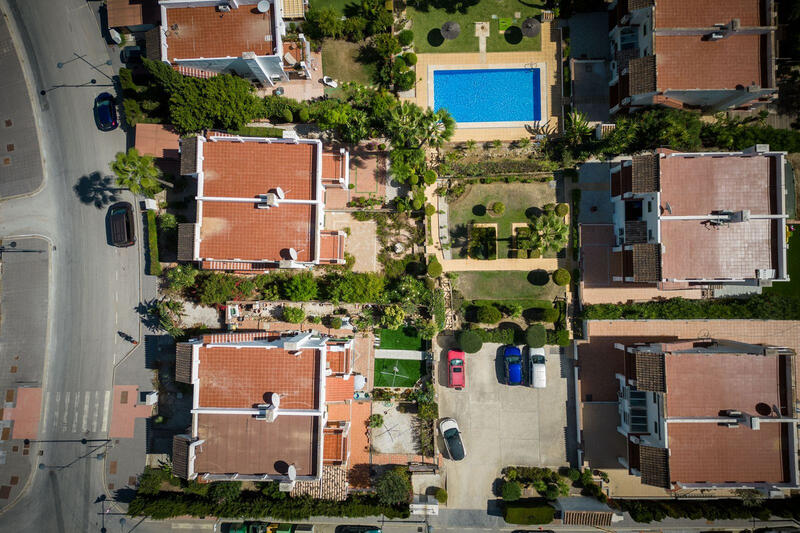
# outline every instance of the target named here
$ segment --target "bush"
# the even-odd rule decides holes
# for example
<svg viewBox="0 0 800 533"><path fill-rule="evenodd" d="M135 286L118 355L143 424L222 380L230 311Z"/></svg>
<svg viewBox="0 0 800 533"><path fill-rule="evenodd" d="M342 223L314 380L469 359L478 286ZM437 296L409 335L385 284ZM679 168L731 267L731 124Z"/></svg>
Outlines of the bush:
<svg viewBox="0 0 800 533"><path fill-rule="evenodd" d="M397 37L399 42L401 46L409 46L413 42L414 38L413 31L409 30L402 30Z"/></svg>
<svg viewBox="0 0 800 533"><path fill-rule="evenodd" d="M296 307L284 307L282 314L284 321L291 323L301 323L304 321L306 313L302 308Z"/></svg>
<svg viewBox="0 0 800 533"><path fill-rule="evenodd" d="M384 419L383 415L379 414L372 414L368 420L368 428L380 428L384 423Z"/></svg>
<svg viewBox="0 0 800 533"><path fill-rule="evenodd" d="M497 201L499 202L494 202L491 207L492 210L494 214L498 215L498 216L503 214L505 210L505 205L501 202Z"/></svg>
<svg viewBox="0 0 800 533"><path fill-rule="evenodd" d="M166 231L175 230L178 225L177 217L171 213L166 212L159 214L157 218L158 226L161 231Z"/></svg>
<svg viewBox="0 0 800 533"><path fill-rule="evenodd" d="M448 496L447 491L443 488L437 488L435 492L435 497L440 504L446 504L447 502Z"/></svg>
<svg viewBox="0 0 800 533"><path fill-rule="evenodd" d="M241 488L241 481L222 481L220 482L213 482L208 489L208 495L211 500L218 503L235 501L240 496Z"/></svg>
<svg viewBox="0 0 800 533"><path fill-rule="evenodd" d="M520 499L522 494L522 488L520 483L516 481L508 481L503 483L502 487L501 492L502 497L505 501L510 502L516 501Z"/></svg>
<svg viewBox="0 0 800 533"><path fill-rule="evenodd" d="M477 320L482 323L491 324L495 324L502 319L502 314L498 308L492 305L485 305L479 307L477 311Z"/></svg>
<svg viewBox="0 0 800 533"><path fill-rule="evenodd" d="M544 495L546 499L551 501L555 500L559 497L560 493L559 488L557 484L549 484L547 487Z"/></svg>
<svg viewBox="0 0 800 533"><path fill-rule="evenodd" d="M504 520L509 523L526 525L537 524L547 524L552 522L554 517L555 509L548 504L536 502L520 502L513 504L506 504L504 507Z"/></svg>
<svg viewBox="0 0 800 533"><path fill-rule="evenodd" d="M555 213L559 216L563 217L567 215L569 211L569 206L565 203L560 203L556 205L555 209Z"/></svg>
<svg viewBox="0 0 800 533"><path fill-rule="evenodd" d="M340 329L342 326L342 320L340 317L334 316L332 318L331 316L329 323L331 328L334 329Z"/></svg>
<svg viewBox="0 0 800 533"><path fill-rule="evenodd" d="M550 323L555 323L559 320L560 314L557 309L550 307L552 308L547 308L542 310L542 321Z"/></svg>
<svg viewBox="0 0 800 533"><path fill-rule="evenodd" d="M547 330L547 344L552 344L560 346L568 346L570 342L569 336L569 332L566 330Z"/></svg>
<svg viewBox="0 0 800 533"><path fill-rule="evenodd" d="M414 52L409 52L403 55L404 59L407 65L412 66L416 65L418 60L417 56Z"/></svg>
<svg viewBox="0 0 800 533"><path fill-rule="evenodd" d="M581 473L578 469L572 468L571 467L568 471L567 476L572 482L577 482L581 477Z"/></svg>
<svg viewBox="0 0 800 533"><path fill-rule="evenodd" d="M283 111L282 116L283 121L289 123L293 122L294 119L293 114L291 110L287 108Z"/></svg>
<svg viewBox="0 0 800 533"><path fill-rule="evenodd" d="M443 268L441 264L438 260L436 256L432 256L432 257L427 267L427 273L430 277L434 278L438 278L442 274Z"/></svg>
<svg viewBox="0 0 800 533"><path fill-rule="evenodd" d="M298 111L297 116L297 120L300 122L305 123L309 121L310 119L309 112L307 108L302 108Z"/></svg>
<svg viewBox="0 0 800 533"><path fill-rule="evenodd" d="M311 273L303 273L292 276L284 285L284 294L286 298L292 301L309 301L317 298L318 292L318 288L317 281Z"/></svg>
<svg viewBox="0 0 800 533"><path fill-rule="evenodd" d="M148 241L148 254L149 258L148 265L148 275L157 276L161 274L161 266L159 261L157 228L155 211L147 210L147 217Z"/></svg>
<svg viewBox="0 0 800 533"><path fill-rule="evenodd" d="M410 499L412 488L408 473L404 467L397 467L393 469L386 471L378 480L375 486L378 500L385 505L395 505L401 503L407 503Z"/></svg>
<svg viewBox="0 0 800 533"><path fill-rule="evenodd" d="M431 185L435 183L437 178L437 177L436 173L432 170L428 169L430 170L426 170L423 174L424 181L427 185Z"/></svg>
<svg viewBox="0 0 800 533"><path fill-rule="evenodd" d="M223 304L232 299L236 290L236 277L218 272L204 274L201 279L198 288L198 294L200 303L209 306L219 304Z"/></svg>
<svg viewBox="0 0 800 533"><path fill-rule="evenodd" d="M166 273L166 279L170 290L178 291L182 291L187 288L194 285L197 275L198 277L199 272L192 264L182 264L170 269Z"/></svg>
<svg viewBox="0 0 800 533"><path fill-rule="evenodd" d="M547 338L544 326L540 324L533 324L526 329L526 342L530 347L537 348L543 347L545 345Z"/></svg>
<svg viewBox="0 0 800 533"><path fill-rule="evenodd" d="M435 207L432 204L428 203L425 206L425 212L426 216L430 216L434 214L436 211Z"/></svg>
<svg viewBox="0 0 800 533"><path fill-rule="evenodd" d="M561 286L565 286L569 284L571 280L571 275L567 269L560 268L553 272L552 276L554 284Z"/></svg>
<svg viewBox="0 0 800 533"><path fill-rule="evenodd" d="M479 336L475 332L468 330L464 330L458 333L458 343L462 350L467 353L476 353L482 348L483 342Z"/></svg>

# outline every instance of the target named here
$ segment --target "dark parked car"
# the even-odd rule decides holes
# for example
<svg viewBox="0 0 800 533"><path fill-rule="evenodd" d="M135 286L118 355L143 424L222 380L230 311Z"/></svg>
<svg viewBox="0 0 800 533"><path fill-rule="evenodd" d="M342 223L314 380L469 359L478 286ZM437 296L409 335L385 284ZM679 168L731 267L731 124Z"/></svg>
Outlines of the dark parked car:
<svg viewBox="0 0 800 533"><path fill-rule="evenodd" d="M340 525L335 528L335 533L381 533L381 528L377 526L348 525Z"/></svg>
<svg viewBox="0 0 800 533"><path fill-rule="evenodd" d="M127 247L135 244L135 227L133 215L133 210L131 204L127 202L120 202L110 206L108 219L111 242L114 246L121 247Z"/></svg>
<svg viewBox="0 0 800 533"><path fill-rule="evenodd" d="M142 57L143 53L142 49L138 46L129 46L124 48L123 48L120 54L121 61L126 64L137 64L142 63Z"/></svg>
<svg viewBox="0 0 800 533"><path fill-rule="evenodd" d="M104 92L97 96L94 103L94 111L97 127L102 131L113 131L118 125L115 99L111 94Z"/></svg>
<svg viewBox="0 0 800 533"><path fill-rule="evenodd" d="M458 461L464 459L465 455L465 451L460 430L456 421L451 418L443 418L439 424L439 428L449 455L452 460Z"/></svg>
<svg viewBox="0 0 800 533"><path fill-rule="evenodd" d="M522 382L522 360L521 351L516 346L506 346L504 350L504 363L506 383L509 385L520 385Z"/></svg>

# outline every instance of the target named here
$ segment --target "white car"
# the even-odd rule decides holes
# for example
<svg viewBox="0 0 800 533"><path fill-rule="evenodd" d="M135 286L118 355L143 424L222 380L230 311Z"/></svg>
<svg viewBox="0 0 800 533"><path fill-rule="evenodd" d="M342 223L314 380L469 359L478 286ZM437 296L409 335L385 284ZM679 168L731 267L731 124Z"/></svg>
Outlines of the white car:
<svg viewBox="0 0 800 533"><path fill-rule="evenodd" d="M529 348L529 369L530 383L533 388L546 388L546 377L545 352L544 348Z"/></svg>
<svg viewBox="0 0 800 533"><path fill-rule="evenodd" d="M450 459L457 461L464 459L465 455L465 451L460 430L456 421L452 418L443 418L439 424L439 429L442 435Z"/></svg>

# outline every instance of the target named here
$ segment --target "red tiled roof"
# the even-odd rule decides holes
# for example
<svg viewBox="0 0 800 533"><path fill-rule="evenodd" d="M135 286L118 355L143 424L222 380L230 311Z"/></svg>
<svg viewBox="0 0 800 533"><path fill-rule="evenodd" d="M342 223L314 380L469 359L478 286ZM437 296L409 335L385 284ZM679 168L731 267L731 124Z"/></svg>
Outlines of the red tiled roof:
<svg viewBox="0 0 800 533"><path fill-rule="evenodd" d="M324 152L322 159L322 178L325 180L337 180L344 177L344 158L342 154L338 153Z"/></svg>
<svg viewBox="0 0 800 533"><path fill-rule="evenodd" d="M266 395L277 392L281 397L280 408L285 409L316 409L319 392L319 350L303 349L298 357L284 350L276 348L240 347L201 347L199 351L199 384L197 392L200 407L228 407L251 408L267 400Z"/></svg>
<svg viewBox="0 0 800 533"><path fill-rule="evenodd" d="M760 26L764 24L762 17L762 0L705 0L698 2L686 2L686 0L657 0L655 4L654 25L655 29L674 28L707 28L719 24L728 24L733 18L738 18L742 27Z"/></svg>
<svg viewBox="0 0 800 533"><path fill-rule="evenodd" d="M140 123L135 126L135 146L139 153L145 155L150 155L157 158L179 160L179 145L180 137L175 131L173 127L168 125Z"/></svg>
<svg viewBox="0 0 800 533"><path fill-rule="evenodd" d="M344 236L340 236L337 232L321 232L320 237L320 259L332 261L344 259Z"/></svg>
<svg viewBox="0 0 800 533"><path fill-rule="evenodd" d="M213 6L191 7L175 7L167 9L166 21L167 31L167 56L168 60L179 59L241 57L243 52L254 52L258 55L271 55L275 52L272 37L272 9L266 14L259 13L250 5L244 5L224 13L220 12Z"/></svg>
<svg viewBox="0 0 800 533"><path fill-rule="evenodd" d="M108 23L108 28L135 26L146 24L154 24L158 23L160 16L160 12L157 0L107 0L106 4Z"/></svg>
<svg viewBox="0 0 800 533"><path fill-rule="evenodd" d="M343 462L346 458L346 443L347 439L344 435L342 431L338 430L334 431L325 427L323 439L323 460L327 462L334 463Z"/></svg>
<svg viewBox="0 0 800 533"><path fill-rule="evenodd" d="M326 389L325 398L327 402L333 402L351 400L353 399L354 391L354 380L352 377L345 381L342 377L330 376L326 378Z"/></svg>
<svg viewBox="0 0 800 533"><path fill-rule="evenodd" d="M770 84L763 79L764 65L763 35L754 34L737 34L717 41L703 40L701 35L654 35L654 51L656 59L657 87L658 91L692 89L733 89L754 84L763 87Z"/></svg>

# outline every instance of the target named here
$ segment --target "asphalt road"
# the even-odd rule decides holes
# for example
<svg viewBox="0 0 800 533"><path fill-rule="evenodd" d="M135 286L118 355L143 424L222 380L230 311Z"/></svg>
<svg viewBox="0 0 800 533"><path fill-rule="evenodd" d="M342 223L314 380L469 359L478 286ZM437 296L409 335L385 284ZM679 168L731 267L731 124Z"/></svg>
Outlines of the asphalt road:
<svg viewBox="0 0 800 533"><path fill-rule="evenodd" d="M96 500L105 492L103 478L104 461L96 459L106 446L104 424L63 423L63 417L78 412L96 417L105 396L111 389L114 364L131 346L120 339L117 330L139 336L139 321L136 309L140 301L141 247L119 249L108 246L105 225L106 208L113 195L102 185L102 177L110 173L107 165L115 153L125 149L125 133L119 130L105 133L96 130L91 107L96 95L110 88L112 68L104 63L117 53L106 45L92 9L97 4L79 0L0 0L0 7L9 19L31 83L45 167L45 186L33 196L0 202L0 236L43 235L52 242L48 313L47 346L44 368L43 418L34 451L42 450L41 469L34 470L22 498L6 506L0 519L4 531L23 530L56 532L99 531L106 503ZM116 193L117 197L132 201L130 193Z"/></svg>

